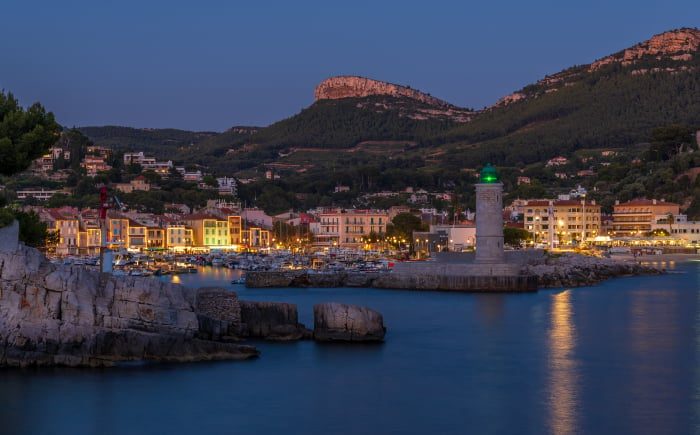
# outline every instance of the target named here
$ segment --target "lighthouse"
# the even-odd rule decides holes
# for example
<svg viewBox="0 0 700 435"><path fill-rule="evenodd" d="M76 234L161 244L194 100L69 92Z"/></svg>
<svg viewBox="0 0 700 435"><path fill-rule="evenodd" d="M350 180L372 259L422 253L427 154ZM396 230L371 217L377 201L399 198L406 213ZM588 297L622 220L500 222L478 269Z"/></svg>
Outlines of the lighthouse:
<svg viewBox="0 0 700 435"><path fill-rule="evenodd" d="M496 170L489 162L480 173L480 182L476 184L476 247L475 264L491 264L504 263L503 236L502 193L503 185L498 179Z"/></svg>

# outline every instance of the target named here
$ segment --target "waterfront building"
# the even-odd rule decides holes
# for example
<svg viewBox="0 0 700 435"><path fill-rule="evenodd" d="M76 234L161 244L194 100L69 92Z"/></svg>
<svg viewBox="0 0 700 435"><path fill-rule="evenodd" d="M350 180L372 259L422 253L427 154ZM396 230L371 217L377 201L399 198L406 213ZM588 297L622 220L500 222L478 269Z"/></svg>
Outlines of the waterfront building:
<svg viewBox="0 0 700 435"><path fill-rule="evenodd" d="M165 237L167 248L172 251L181 252L192 249L194 245L194 232L192 228L189 228L183 224L175 223L169 223L165 229Z"/></svg>
<svg viewBox="0 0 700 435"><path fill-rule="evenodd" d="M372 210L336 209L319 213L317 221L309 228L314 235L314 245L319 246L337 246L332 242L336 242L338 247L354 249L362 248L366 237L375 234L381 237L385 235L388 221L388 213L384 211Z"/></svg>
<svg viewBox="0 0 700 435"><path fill-rule="evenodd" d="M78 242L78 250L80 255L99 255L102 241L102 229L100 228L99 215L99 211L92 209L84 209L78 216L80 223Z"/></svg>
<svg viewBox="0 0 700 435"><path fill-rule="evenodd" d="M659 215L655 217L655 221L651 227L651 231L660 230L664 230L668 232L671 237L681 239L685 242L686 246L696 247L700 247L700 221L687 221L687 215L681 214L675 215Z"/></svg>
<svg viewBox="0 0 700 435"><path fill-rule="evenodd" d="M49 209L48 213L51 218L54 226L50 228L47 223L47 227L60 235L55 249L56 254L61 255L74 255L78 254L78 246L80 222L77 216L77 210L69 208L62 208L60 209Z"/></svg>
<svg viewBox="0 0 700 435"><path fill-rule="evenodd" d="M622 237L640 237L652 231L652 224L656 222L656 216L678 215L680 207L679 204L672 203L661 200L651 199L653 200L636 200L623 203L616 202L613 208L613 232L615 236Z"/></svg>
<svg viewBox="0 0 700 435"><path fill-rule="evenodd" d="M443 234L444 236L440 239L437 247L439 251L445 250L452 251L461 251L474 249L476 241L476 226L474 222L468 222L466 223L450 225L431 225L429 234Z"/></svg>
<svg viewBox="0 0 700 435"><path fill-rule="evenodd" d="M601 206L592 201L580 200L525 200L522 204L524 227L530 234L535 246L553 248L594 242L597 237L601 236Z"/></svg>
<svg viewBox="0 0 700 435"><path fill-rule="evenodd" d="M182 218L184 223L193 230L193 246L211 249L231 249L231 241L229 235L229 226L228 219L224 219L207 212L200 212Z"/></svg>

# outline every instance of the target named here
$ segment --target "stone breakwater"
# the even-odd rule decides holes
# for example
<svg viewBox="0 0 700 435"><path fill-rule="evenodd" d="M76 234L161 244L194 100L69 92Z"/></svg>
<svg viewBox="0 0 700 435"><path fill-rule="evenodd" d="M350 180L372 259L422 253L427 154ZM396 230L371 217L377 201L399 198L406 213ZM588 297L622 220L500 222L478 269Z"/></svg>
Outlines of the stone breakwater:
<svg viewBox="0 0 700 435"><path fill-rule="evenodd" d="M558 255L549 255L542 251L528 251L526 252L515 252L505 258L509 260L508 272L488 274L474 273L475 265L469 264L470 256L453 256L452 260L418 263L407 267L397 268L401 272L351 273L347 272L325 273L310 273L304 270L277 272L247 272L246 277L246 286L259 288L268 287L370 287L394 289L461 291L535 291L539 288L550 287L573 287L593 285L601 281L618 277L664 273L661 269L626 261L569 253Z"/></svg>
<svg viewBox="0 0 700 435"><path fill-rule="evenodd" d="M613 278L640 275L652 275L664 273L664 270L632 262L622 261L608 258L594 257L568 253L558 256L543 255L537 258L531 258L524 267L524 272L538 277L539 287L573 287L594 285L599 282Z"/></svg>

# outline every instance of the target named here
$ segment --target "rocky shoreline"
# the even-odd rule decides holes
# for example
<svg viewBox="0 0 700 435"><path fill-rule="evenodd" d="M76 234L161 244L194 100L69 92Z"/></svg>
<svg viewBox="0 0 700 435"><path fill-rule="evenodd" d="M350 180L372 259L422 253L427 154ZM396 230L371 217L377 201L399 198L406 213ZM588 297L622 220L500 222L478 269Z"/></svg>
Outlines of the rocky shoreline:
<svg viewBox="0 0 700 435"><path fill-rule="evenodd" d="M120 277L67 265L53 265L39 251L16 242L0 246L0 367L35 367L48 366L85 367L107 367L134 361L163 362L183 362L213 360L237 360L254 358L260 355L259 349L241 342L250 338L285 341L313 338L318 341L382 341L386 332L381 314L368 308L332 303L317 304L314 308L314 329L310 330L298 321L297 305L287 303L242 301L234 291L218 287L189 288L144 277Z"/></svg>
<svg viewBox="0 0 700 435"><path fill-rule="evenodd" d="M597 257L568 253L560 255L545 255L537 259L531 259L524 267L524 272L538 277L538 284L539 288L576 287L594 285L602 281L614 278L641 275L653 275L665 273L665 269L632 262L603 257Z"/></svg>

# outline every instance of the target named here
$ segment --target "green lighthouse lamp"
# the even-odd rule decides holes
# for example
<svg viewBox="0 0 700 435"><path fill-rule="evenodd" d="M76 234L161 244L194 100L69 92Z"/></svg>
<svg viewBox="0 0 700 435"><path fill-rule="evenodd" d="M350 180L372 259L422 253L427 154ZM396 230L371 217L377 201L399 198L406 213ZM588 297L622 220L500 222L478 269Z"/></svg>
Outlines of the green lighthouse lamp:
<svg viewBox="0 0 700 435"><path fill-rule="evenodd" d="M489 163L483 168L480 174L480 182L485 184L489 184L498 183L498 179L496 169Z"/></svg>

